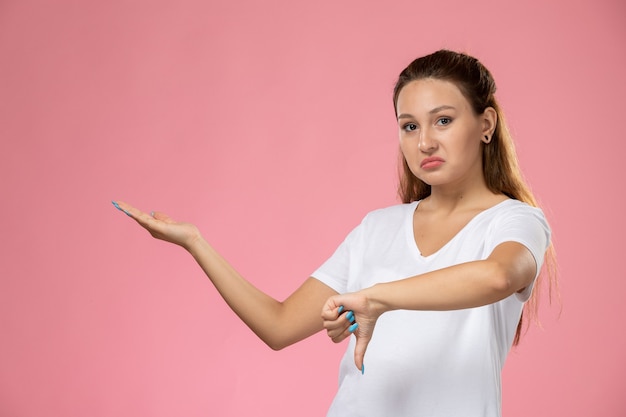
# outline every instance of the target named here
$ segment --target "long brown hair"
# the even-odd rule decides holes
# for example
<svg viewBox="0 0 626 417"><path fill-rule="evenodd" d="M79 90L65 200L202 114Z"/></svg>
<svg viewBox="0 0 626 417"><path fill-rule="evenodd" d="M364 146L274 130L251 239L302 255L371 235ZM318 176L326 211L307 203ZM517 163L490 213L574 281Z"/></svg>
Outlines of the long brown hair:
<svg viewBox="0 0 626 417"><path fill-rule="evenodd" d="M421 79L429 78L447 81L454 83L471 105L476 115L481 115L489 106L496 110L497 116L496 128L489 144L482 144L483 173L487 187L492 191L526 203L538 208L537 201L523 177L518 163L513 140L508 128L502 111L495 97L496 85L493 77L486 67L475 58L465 54L446 50L440 50L434 53L417 59L401 72L394 89L393 102L397 117L397 102L400 91L410 82ZM431 187L412 173L401 151L398 194L404 204L423 199L431 194ZM551 299L553 289L558 287L554 269L555 263L554 250L551 244L546 257L546 270L541 274L530 298L526 304L515 335L514 344L519 344L525 315L536 318L537 312L541 277L547 274L549 291Z"/></svg>

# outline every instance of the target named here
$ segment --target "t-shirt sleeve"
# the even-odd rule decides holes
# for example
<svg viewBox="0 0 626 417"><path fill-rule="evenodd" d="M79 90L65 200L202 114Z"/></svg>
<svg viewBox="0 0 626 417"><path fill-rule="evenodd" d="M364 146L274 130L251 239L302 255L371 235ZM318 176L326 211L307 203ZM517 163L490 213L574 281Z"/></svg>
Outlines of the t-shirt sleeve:
<svg viewBox="0 0 626 417"><path fill-rule="evenodd" d="M523 245L530 251L534 258L537 266L535 278L539 275L543 264L546 251L550 244L551 231L543 213L540 209L525 205L514 208L508 212L499 219L494 226L494 232L492 236L491 249L492 250L501 243L512 241L517 242ZM516 295L520 301L525 302L530 297L535 281L531 285Z"/></svg>
<svg viewBox="0 0 626 417"><path fill-rule="evenodd" d="M355 246L361 241L363 222L351 231L335 251L330 258L325 261L320 267L311 274L312 277L327 285L339 293L343 293L347 292L347 288L350 271L354 266L356 261L355 256Z"/></svg>

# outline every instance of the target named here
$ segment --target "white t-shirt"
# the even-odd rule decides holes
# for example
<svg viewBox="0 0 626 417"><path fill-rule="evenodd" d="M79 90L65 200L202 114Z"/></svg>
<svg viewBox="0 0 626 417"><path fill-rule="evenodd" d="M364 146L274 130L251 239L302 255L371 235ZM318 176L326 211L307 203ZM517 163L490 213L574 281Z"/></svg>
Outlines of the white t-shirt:
<svg viewBox="0 0 626 417"><path fill-rule="evenodd" d="M496 303L476 308L450 311L416 311L400 310L388 312L380 316L365 356L365 374L361 374L354 364L354 335L350 340L340 365L338 390L327 417L388 417L496 417L501 415L501 369L511 346L524 303L532 293L532 285L522 293L512 295ZM498 244L508 241L519 242L528 248L535 258L539 273L550 238L550 230L541 210L515 200L507 200L478 214L438 252L426 257L421 256L414 239L413 214L419 202L398 205L370 212L347 237L334 253L312 276L341 293L358 291L378 283L394 281L465 262L485 259Z"/></svg>

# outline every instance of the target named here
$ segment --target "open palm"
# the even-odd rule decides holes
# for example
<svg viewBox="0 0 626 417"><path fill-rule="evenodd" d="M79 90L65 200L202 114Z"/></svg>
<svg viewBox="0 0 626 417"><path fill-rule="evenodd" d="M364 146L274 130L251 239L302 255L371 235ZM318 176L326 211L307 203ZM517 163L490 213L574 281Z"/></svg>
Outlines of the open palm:
<svg viewBox="0 0 626 417"><path fill-rule="evenodd" d="M194 242L200 238L200 233L197 227L190 223L175 221L164 213L156 212L149 214L142 211L126 203L113 201L114 206L125 213L132 218L155 238L161 240L176 244L188 250Z"/></svg>

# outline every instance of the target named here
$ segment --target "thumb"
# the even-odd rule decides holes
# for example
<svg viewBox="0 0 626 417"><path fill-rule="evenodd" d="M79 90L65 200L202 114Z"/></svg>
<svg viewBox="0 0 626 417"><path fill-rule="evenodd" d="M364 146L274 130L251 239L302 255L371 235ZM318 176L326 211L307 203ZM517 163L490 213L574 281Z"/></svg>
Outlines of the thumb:
<svg viewBox="0 0 626 417"><path fill-rule="evenodd" d="M154 212L154 211L150 213L152 217L158 220L162 221L166 223L174 223L174 220L166 214L161 212Z"/></svg>
<svg viewBox="0 0 626 417"><path fill-rule="evenodd" d="M360 370L363 375L364 372L364 358L367 347L371 339L371 335L366 335L368 336L356 334L356 341L354 353L354 358L356 366Z"/></svg>

